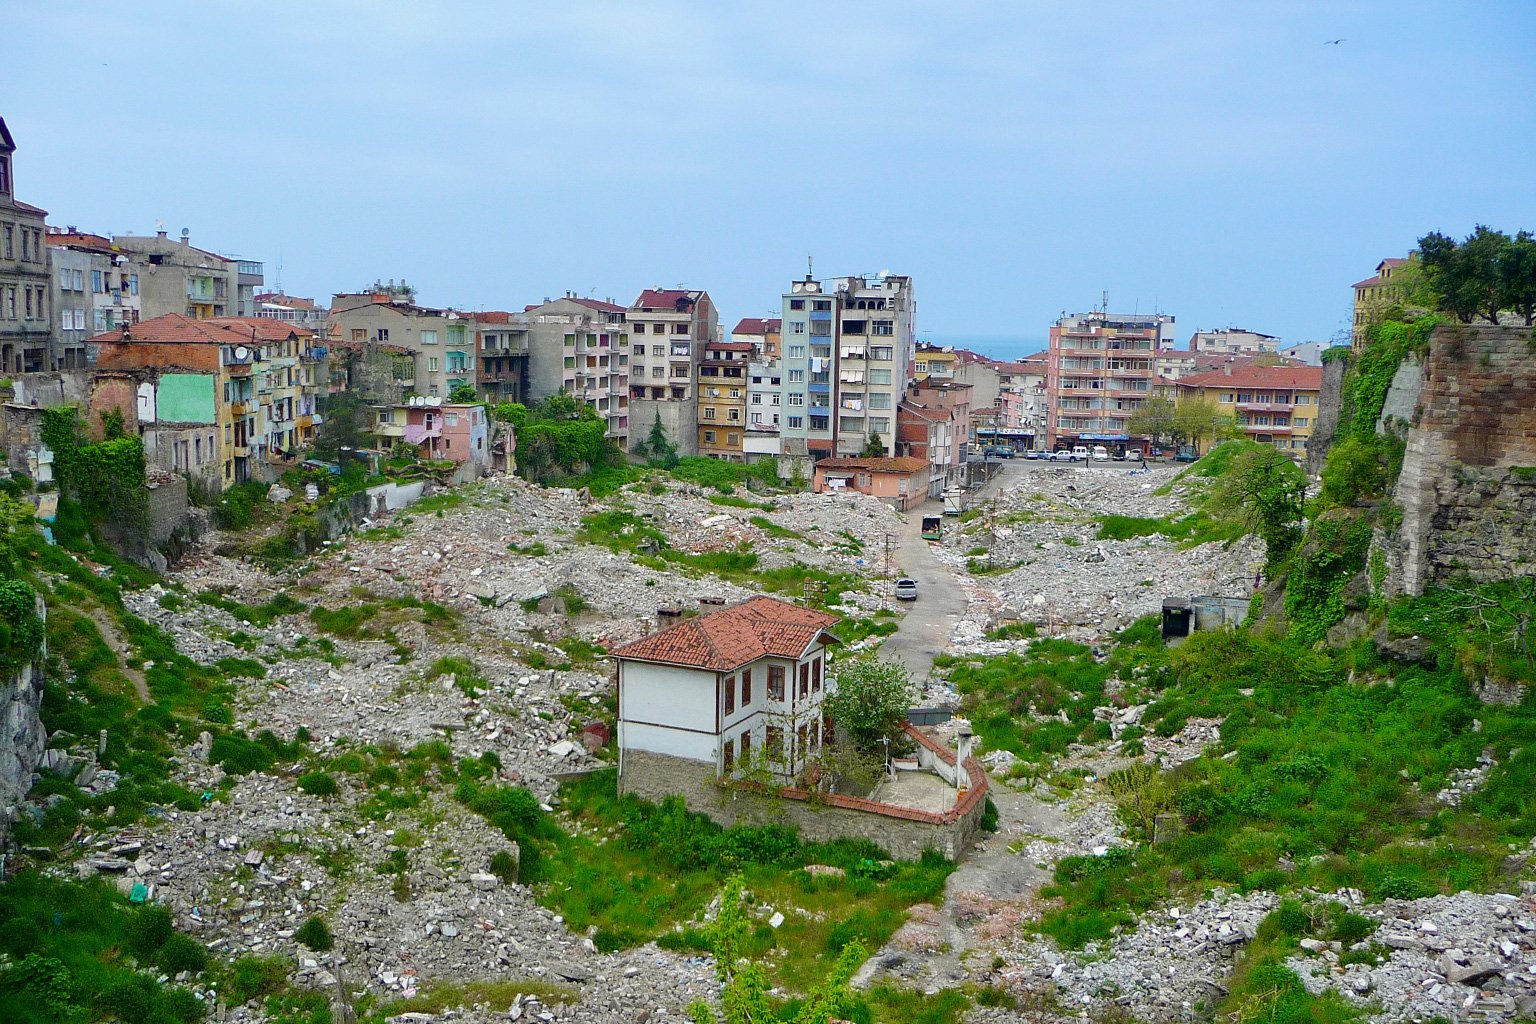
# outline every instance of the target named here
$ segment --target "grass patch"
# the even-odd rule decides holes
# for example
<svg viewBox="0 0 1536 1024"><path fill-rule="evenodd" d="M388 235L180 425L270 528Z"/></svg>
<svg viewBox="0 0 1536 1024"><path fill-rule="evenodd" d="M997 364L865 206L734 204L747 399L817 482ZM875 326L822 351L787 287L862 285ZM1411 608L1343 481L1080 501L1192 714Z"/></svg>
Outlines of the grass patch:
<svg viewBox="0 0 1536 1024"><path fill-rule="evenodd" d="M201 592L195 597L199 603L224 610L239 621L256 626L266 626L281 616L300 614L308 607L284 592L259 605L246 605L227 596L228 590L221 589Z"/></svg>
<svg viewBox="0 0 1536 1024"><path fill-rule="evenodd" d="M508 979L461 982L430 982L414 997L387 1002L378 1008L382 1017L393 1017L406 1013L442 1014L446 1011L483 1005L502 1010L510 1006L518 996L535 997L545 1005L571 1005L579 1001L579 993L574 987L529 979Z"/></svg>

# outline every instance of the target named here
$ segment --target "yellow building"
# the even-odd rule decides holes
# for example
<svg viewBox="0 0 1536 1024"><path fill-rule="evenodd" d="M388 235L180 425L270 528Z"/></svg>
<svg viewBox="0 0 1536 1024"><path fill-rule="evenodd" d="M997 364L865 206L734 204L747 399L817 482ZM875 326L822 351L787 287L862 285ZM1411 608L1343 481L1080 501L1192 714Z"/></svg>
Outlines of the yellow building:
<svg viewBox="0 0 1536 1024"><path fill-rule="evenodd" d="M958 358L957 353L951 348L945 348L920 342L916 349L913 379L920 381L931 378L940 382L954 381Z"/></svg>
<svg viewBox="0 0 1536 1024"><path fill-rule="evenodd" d="M733 461L744 461L744 436L746 420L748 367L755 353L754 344L744 341L706 343L698 368L698 450L701 455Z"/></svg>
<svg viewBox="0 0 1536 1024"><path fill-rule="evenodd" d="M1358 350L1363 343L1365 330L1387 307L1402 303L1406 297L1406 289L1400 278L1395 280L1393 276L1402 274L1404 269L1417 264L1417 253L1411 253L1405 258L1386 258L1377 265L1375 276L1355 283L1352 287L1354 291L1354 305L1352 327L1352 347Z"/></svg>
<svg viewBox="0 0 1536 1024"><path fill-rule="evenodd" d="M1299 461L1305 458L1306 445L1315 428L1319 412L1322 377L1322 367L1229 365L1221 369L1180 378L1176 383L1178 398L1207 398L1213 400L1222 413L1232 415L1239 435L1261 443L1272 444Z"/></svg>

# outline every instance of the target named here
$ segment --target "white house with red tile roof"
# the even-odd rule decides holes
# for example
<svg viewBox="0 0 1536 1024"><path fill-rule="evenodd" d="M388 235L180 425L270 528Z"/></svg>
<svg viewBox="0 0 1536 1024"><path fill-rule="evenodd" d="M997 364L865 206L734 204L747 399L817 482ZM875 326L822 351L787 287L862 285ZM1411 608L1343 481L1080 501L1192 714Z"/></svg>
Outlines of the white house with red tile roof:
<svg viewBox="0 0 1536 1024"><path fill-rule="evenodd" d="M828 630L839 617L761 595L734 606L684 621L610 652L618 667L618 745L620 753L620 791L626 791L626 770L640 761L652 777L658 764L676 763L681 775L706 773L712 778L734 772L764 756L775 774L786 780L795 779L822 745L825 724L821 704L832 683L827 668L827 646L839 642Z"/></svg>

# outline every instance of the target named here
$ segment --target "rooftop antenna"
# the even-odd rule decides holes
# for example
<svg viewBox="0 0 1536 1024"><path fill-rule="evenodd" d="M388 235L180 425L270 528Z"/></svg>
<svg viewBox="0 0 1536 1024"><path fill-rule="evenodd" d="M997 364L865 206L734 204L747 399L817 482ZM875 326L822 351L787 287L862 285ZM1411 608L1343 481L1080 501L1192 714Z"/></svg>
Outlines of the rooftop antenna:
<svg viewBox="0 0 1536 1024"><path fill-rule="evenodd" d="M1107 313L1108 308L1107 289L1102 291L1102 305L1100 311L1102 313Z"/></svg>
<svg viewBox="0 0 1536 1024"><path fill-rule="evenodd" d="M807 257L807 281L813 280L813 257L809 254Z"/></svg>

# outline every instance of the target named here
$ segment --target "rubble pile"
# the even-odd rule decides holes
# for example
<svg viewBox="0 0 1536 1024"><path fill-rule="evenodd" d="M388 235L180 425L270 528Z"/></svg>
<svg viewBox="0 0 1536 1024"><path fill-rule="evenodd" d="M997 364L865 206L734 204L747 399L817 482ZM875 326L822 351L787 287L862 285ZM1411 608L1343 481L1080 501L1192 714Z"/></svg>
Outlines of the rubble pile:
<svg viewBox="0 0 1536 1024"><path fill-rule="evenodd" d="M1186 550L1160 534L1121 541L1096 539L1100 516L1115 515L1161 518L1189 512L1181 484L1162 496L1155 493L1177 474L1171 466L1138 471L1094 467L1072 470L1024 466L1017 481L988 503L942 548L939 556L964 577L972 559L985 568L1007 566L1007 570L970 576L978 602L993 609L994 617L1012 616L1045 624L1048 628L1097 634L1116 629L1141 616L1159 612L1163 598L1177 594L1248 594L1263 559L1261 545L1251 538L1229 546L1213 543ZM989 549L986 555L967 554L979 546ZM976 653L998 653L978 646Z"/></svg>

